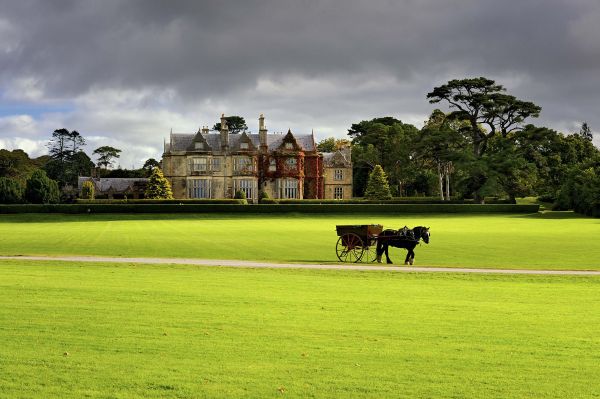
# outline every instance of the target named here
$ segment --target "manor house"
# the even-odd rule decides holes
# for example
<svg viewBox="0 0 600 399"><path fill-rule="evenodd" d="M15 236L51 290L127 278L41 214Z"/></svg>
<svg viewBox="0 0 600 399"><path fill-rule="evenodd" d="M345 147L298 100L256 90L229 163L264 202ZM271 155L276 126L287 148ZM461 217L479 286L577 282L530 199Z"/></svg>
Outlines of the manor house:
<svg viewBox="0 0 600 399"><path fill-rule="evenodd" d="M221 115L221 130L216 133L209 133L208 127L204 127L194 134L170 133L169 142L165 142L162 164L164 174L171 182L174 198L233 198L236 191L244 191L249 201L258 201L260 191L264 191L272 199L297 199L350 198L352 194L352 167L349 149L330 154L324 154L317 151L313 134L293 134L290 129L286 134L276 134L268 133L264 122L264 116L260 114L258 134L245 133L230 134L225 117Z"/></svg>

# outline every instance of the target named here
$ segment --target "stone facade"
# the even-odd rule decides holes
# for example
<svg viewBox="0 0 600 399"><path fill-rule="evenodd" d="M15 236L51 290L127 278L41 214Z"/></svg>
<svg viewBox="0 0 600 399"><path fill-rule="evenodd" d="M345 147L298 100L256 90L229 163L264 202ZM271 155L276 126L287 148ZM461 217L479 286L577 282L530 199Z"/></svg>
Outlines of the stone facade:
<svg viewBox="0 0 600 399"><path fill-rule="evenodd" d="M259 118L259 134L244 133L230 135L224 115L221 116L221 132L211 134L206 126L194 134L170 133L169 142L165 144L162 163L164 175L170 180L175 198L232 198L238 190L244 191L249 201L258 201L260 191L264 191L270 198L281 199L309 199L332 198L325 195L324 168L323 155L317 151L313 134L307 135L296 135L289 131L285 134L269 134L265 126L263 114ZM351 185L351 163L349 171Z"/></svg>
<svg viewBox="0 0 600 399"><path fill-rule="evenodd" d="M350 148L344 148L331 153L323 153L324 173L324 198L341 199L348 199L352 198L353 179L352 171L351 152Z"/></svg>

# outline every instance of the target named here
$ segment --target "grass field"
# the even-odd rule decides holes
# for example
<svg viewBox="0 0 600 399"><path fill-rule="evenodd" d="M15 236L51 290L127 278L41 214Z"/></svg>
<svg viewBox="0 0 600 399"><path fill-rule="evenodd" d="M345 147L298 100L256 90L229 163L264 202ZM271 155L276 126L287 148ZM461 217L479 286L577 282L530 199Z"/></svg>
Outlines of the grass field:
<svg viewBox="0 0 600 399"><path fill-rule="evenodd" d="M91 398L310 397L535 398L600 398L600 279L591 277L555 277L442 274L395 274L375 272L235 269L182 266L157 266L8 261L0 262L0 398Z"/></svg>
<svg viewBox="0 0 600 399"><path fill-rule="evenodd" d="M378 223L390 228L422 225L431 226L431 244L416 247L416 265L425 266L549 269L600 269L600 220L578 216L569 212L548 212L528 215L467 215L463 214L375 215L240 215L214 214L142 215L64 215L46 214L0 215L0 255L89 255L230 259L294 262L335 262L336 224L355 224ZM391 258L397 264L403 264L405 250L391 249Z"/></svg>

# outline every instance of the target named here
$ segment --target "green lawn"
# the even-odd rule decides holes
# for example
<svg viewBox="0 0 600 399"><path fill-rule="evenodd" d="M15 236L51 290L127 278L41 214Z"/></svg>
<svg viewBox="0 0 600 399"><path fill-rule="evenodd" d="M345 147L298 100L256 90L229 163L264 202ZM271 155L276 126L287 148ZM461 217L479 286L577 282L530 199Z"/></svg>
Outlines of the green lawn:
<svg viewBox="0 0 600 399"><path fill-rule="evenodd" d="M375 272L242 269L169 266L90 264L0 260L0 398L225 398L308 397L515 398L600 398L600 278L440 274L402 274Z"/></svg>
<svg viewBox="0 0 600 399"><path fill-rule="evenodd" d="M573 269L600 269L600 220L578 216L569 212L548 212L528 215L476 215L454 214L372 215L238 215L216 214L140 215L62 215L46 214L0 215L0 255L90 255L258 260L292 262L335 262L336 224L355 224L378 223L391 228L420 225L431 226L431 245L423 245L416 248L416 265L423 266ZM391 249L391 258L397 264L403 264L405 250Z"/></svg>

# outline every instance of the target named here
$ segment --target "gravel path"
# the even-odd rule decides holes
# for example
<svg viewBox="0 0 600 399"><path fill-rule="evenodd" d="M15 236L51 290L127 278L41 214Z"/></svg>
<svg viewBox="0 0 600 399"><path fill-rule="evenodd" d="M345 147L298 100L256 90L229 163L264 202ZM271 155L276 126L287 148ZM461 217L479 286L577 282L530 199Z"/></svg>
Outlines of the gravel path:
<svg viewBox="0 0 600 399"><path fill-rule="evenodd" d="M488 269L466 268L420 267L399 265L393 266L386 266L378 264L367 265L363 264L328 264L274 263L251 261L200 259L160 258L131 258L91 256L87 257L81 256L62 256L58 257L40 256L0 256L0 260L6 259L21 260L48 260L74 262L96 262L119 263L160 264L178 264L220 267L261 268L286 269L316 269L339 270L377 271L400 272L420 272L471 273L517 274L550 275L600 275L600 271L572 270L537 270L515 269Z"/></svg>

